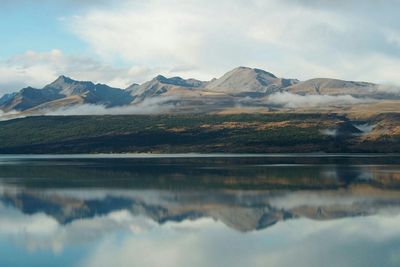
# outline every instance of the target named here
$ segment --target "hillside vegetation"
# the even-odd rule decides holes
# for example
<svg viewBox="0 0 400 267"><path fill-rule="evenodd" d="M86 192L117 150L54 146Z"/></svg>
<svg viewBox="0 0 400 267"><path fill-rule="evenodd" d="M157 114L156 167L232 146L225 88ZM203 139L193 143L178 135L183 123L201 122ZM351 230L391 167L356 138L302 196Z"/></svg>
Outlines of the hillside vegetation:
<svg viewBox="0 0 400 267"><path fill-rule="evenodd" d="M45 116L31 117L0 122L0 153L103 153L148 152L158 153L219 152L250 153L287 152L400 152L400 129L398 125L399 114L389 114L378 116L361 121L351 121L344 116L333 114L329 115L317 114L292 114L276 113L274 114L206 115L133 115L99 116ZM367 133L355 126L372 124Z"/></svg>

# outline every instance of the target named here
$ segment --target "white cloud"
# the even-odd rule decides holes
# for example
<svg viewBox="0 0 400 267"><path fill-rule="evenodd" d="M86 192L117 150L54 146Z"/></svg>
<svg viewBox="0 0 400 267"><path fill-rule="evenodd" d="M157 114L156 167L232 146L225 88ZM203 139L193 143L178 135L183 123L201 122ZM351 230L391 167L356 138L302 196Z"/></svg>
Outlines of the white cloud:
<svg viewBox="0 0 400 267"><path fill-rule="evenodd" d="M0 62L0 95L6 93L18 90L24 87L29 86L40 88L56 79L60 75L66 75L78 80L89 80L98 83L105 83L111 86L124 88L135 82L142 81L152 78L161 69L153 69L145 67L137 66L129 68L116 68L87 57L68 55L59 50L55 49L47 52L39 52L29 51L21 55L17 55L6 61Z"/></svg>
<svg viewBox="0 0 400 267"><path fill-rule="evenodd" d="M160 114L172 110L175 106L172 102L178 99L177 97L154 97L156 98L151 98L137 104L127 106L108 108L102 105L96 105L86 104L69 107L61 108L56 110L50 111L41 111L46 115L59 115L63 116L72 115L115 115L138 114Z"/></svg>
<svg viewBox="0 0 400 267"><path fill-rule="evenodd" d="M337 106L342 106L363 103L367 103L372 101L368 99L355 98L350 95L341 95L337 96L323 95L301 95L284 92L282 93L276 93L268 97L268 103L283 106L287 108L302 108L323 107L336 105Z"/></svg>
<svg viewBox="0 0 400 267"><path fill-rule="evenodd" d="M39 110L34 113L30 113L29 116L65 116L88 115L130 115L134 114L138 115L151 114L160 114L172 111L176 108L176 100L179 100L179 96L170 96L166 97L155 97L147 99L139 103L129 105L125 106L108 108L104 105L84 104L62 107L50 110L46 109ZM20 113L15 111L11 111L5 113L0 110L0 121L4 121L19 118L24 118L26 115Z"/></svg>
<svg viewBox="0 0 400 267"><path fill-rule="evenodd" d="M211 78L239 65L247 65L263 68L283 76L296 77L302 79L323 76L381 82L400 82L399 76L392 70L400 69L400 61L398 53L398 31L393 30L393 23L388 23L384 15L374 15L372 20L368 15L374 5L370 3L353 14L347 10L348 5L343 3L332 8L327 5L311 5L306 1L279 1L275 0L227 1L174 0L167 3L160 0L139 1L125 0L111 8L95 7L79 16L67 18L66 22L74 33L87 43L103 58L118 57L131 63L149 66L160 66L165 69L179 68L183 67L188 70L182 73L204 79ZM393 16L388 5L384 5L389 17ZM388 61L392 62L390 68L385 66Z"/></svg>
<svg viewBox="0 0 400 267"><path fill-rule="evenodd" d="M243 65L265 69L283 77L306 79L318 77L329 77L350 80L359 80L390 84L400 84L400 77L397 71L400 67L400 27L395 10L400 7L398 1L340 1L333 4L329 1L287 0L223 0L219 1L205 0L174 0L166 2L162 0L121 0L111 4L107 1L60 1L59 7L68 7L69 11L62 15L61 23L87 44L92 53L100 57L94 59L81 55L67 55L58 50L43 52L29 52L0 63L0 94L16 90L28 85L41 87L62 74L81 80L91 80L123 88L134 82L140 83L150 79L157 74L198 78L206 80L219 76L232 68ZM13 1L14 6L22 5L26 0ZM47 5L51 1L42 1Z"/></svg>

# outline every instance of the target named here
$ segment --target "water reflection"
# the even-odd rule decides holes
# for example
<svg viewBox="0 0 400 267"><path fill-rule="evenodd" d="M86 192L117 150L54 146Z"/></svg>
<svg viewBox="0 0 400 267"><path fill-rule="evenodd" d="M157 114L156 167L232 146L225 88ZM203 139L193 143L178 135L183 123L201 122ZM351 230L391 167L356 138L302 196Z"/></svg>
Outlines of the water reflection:
<svg viewBox="0 0 400 267"><path fill-rule="evenodd" d="M0 158L0 252L0 266L111 266L361 266L399 266L400 262L400 162L400 157L338 157L327 158L316 157L244 158L117 158L49 158L45 159L19 158Z"/></svg>

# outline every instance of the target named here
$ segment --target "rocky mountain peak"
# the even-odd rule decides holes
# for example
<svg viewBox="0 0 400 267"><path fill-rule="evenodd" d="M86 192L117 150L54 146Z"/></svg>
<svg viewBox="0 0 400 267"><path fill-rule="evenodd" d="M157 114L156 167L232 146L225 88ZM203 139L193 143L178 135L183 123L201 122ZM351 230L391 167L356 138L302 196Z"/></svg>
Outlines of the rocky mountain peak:
<svg viewBox="0 0 400 267"><path fill-rule="evenodd" d="M72 83L75 81L69 77L62 75L61 75L53 82L59 82L68 83Z"/></svg>
<svg viewBox="0 0 400 267"><path fill-rule="evenodd" d="M180 77L175 76L177 77L166 78L165 76L159 75L158 76L153 79L153 80L163 84L178 86L185 87L199 87L204 83L200 81L193 79L187 79L187 80Z"/></svg>
<svg viewBox="0 0 400 267"><path fill-rule="evenodd" d="M263 75L268 76L272 78L278 78L278 77L271 73L261 69L256 68L252 68L243 66L239 66L241 67L236 68L231 71L231 74L236 74L240 73L244 74L248 74Z"/></svg>
<svg viewBox="0 0 400 267"><path fill-rule="evenodd" d="M245 67L242 66L234 69L228 72L218 79L214 80L207 84L206 88L211 91L221 92L234 95L258 96L262 96L266 94L270 94L280 90L286 86L287 82L282 82L288 79L283 79L277 78L274 74L260 69Z"/></svg>

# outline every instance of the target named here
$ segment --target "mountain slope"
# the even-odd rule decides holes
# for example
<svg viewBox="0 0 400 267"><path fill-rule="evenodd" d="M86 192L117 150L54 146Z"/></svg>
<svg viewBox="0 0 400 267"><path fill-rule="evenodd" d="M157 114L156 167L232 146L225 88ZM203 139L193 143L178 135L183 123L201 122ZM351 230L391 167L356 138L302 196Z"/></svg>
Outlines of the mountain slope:
<svg viewBox="0 0 400 267"><path fill-rule="evenodd" d="M288 91L292 93L304 95L331 95L335 96L342 95L350 95L354 97L360 98L383 99L391 99L391 100L400 98L400 90L396 90L395 88L372 83L365 82L349 81L335 79L325 78L315 78L317 79L312 79L298 83L289 87Z"/></svg>
<svg viewBox="0 0 400 267"><path fill-rule="evenodd" d="M1 97L0 100L0 105L2 105L6 103L11 99L15 97L17 93L9 93L11 94L6 94Z"/></svg>
<svg viewBox="0 0 400 267"><path fill-rule="evenodd" d="M251 96L261 96L279 91L298 82L298 80L290 79L283 79L277 77L271 73L259 69L255 69L244 67L239 67L227 73L220 78L212 81L206 85L206 89L215 92L221 92L232 95Z"/></svg>
<svg viewBox="0 0 400 267"><path fill-rule="evenodd" d="M65 96L56 90L50 88L44 89L39 89L28 87L21 90L17 93L6 96L0 105L0 109L4 111L9 111L13 110L18 111L22 111L42 104L48 102L63 98Z"/></svg>
<svg viewBox="0 0 400 267"><path fill-rule="evenodd" d="M161 75L159 75L150 81L143 84L139 86L135 84L127 88L131 93L135 99L135 102L140 102L147 98L156 97L163 95L165 96L177 94L184 95L190 94L193 89L201 88L206 83L198 80L192 79L185 80L179 77L167 78Z"/></svg>
<svg viewBox="0 0 400 267"><path fill-rule="evenodd" d="M98 104L108 107L119 106L129 104L134 98L126 91L101 84L95 84L91 82L83 82L73 80L64 76L60 76L57 80L41 89L29 87L23 89L17 93L6 95L0 100L0 109L4 111L16 110L17 111L23 111L40 106L44 109L47 107L47 103L54 103L54 101L70 98L72 97L81 99L80 103ZM63 103L63 101L59 101L59 103Z"/></svg>
<svg viewBox="0 0 400 267"><path fill-rule="evenodd" d="M44 87L43 90L50 89L58 91L61 94L67 97L74 96L80 96L84 101L84 103L96 104L100 104L109 107L125 105L130 103L133 99L130 94L123 90L117 88L113 88L103 84L95 84L91 82L83 81L76 81L64 76L60 76L57 80L50 84Z"/></svg>
<svg viewBox="0 0 400 267"><path fill-rule="evenodd" d="M379 104L375 109L380 110L400 111L400 89L384 87L378 84L323 78L318 78L305 81L290 79L280 78L269 72L259 69L244 67L239 67L228 72L221 77L207 82L194 79L184 79L180 77L174 77L170 78L160 75L151 80L140 85L135 83L124 90L107 86L103 84L95 84L89 81L76 81L70 78L63 76L41 89L27 87L18 92L5 95L0 98L0 110L6 113L12 111L23 112L22 115L42 114L46 111L65 108L85 104L100 105L107 108L132 105L160 104L169 106L168 110L172 113L178 113L247 112L287 111L287 107L294 107L291 111L306 112L337 112L360 106L364 104L374 105ZM347 96L341 98L336 96Z"/></svg>
<svg viewBox="0 0 400 267"><path fill-rule="evenodd" d="M400 114L389 114L361 120L357 118L351 121L343 115L323 114L274 113L270 114L210 115L209 114L173 115L75 116L36 116L0 122L0 153L16 154L21 153L124 153L128 152L137 153L150 152L161 153L186 153L190 152L213 153L240 153L311 152L370 152L395 153L400 151ZM373 129L358 128L359 125L371 125Z"/></svg>

